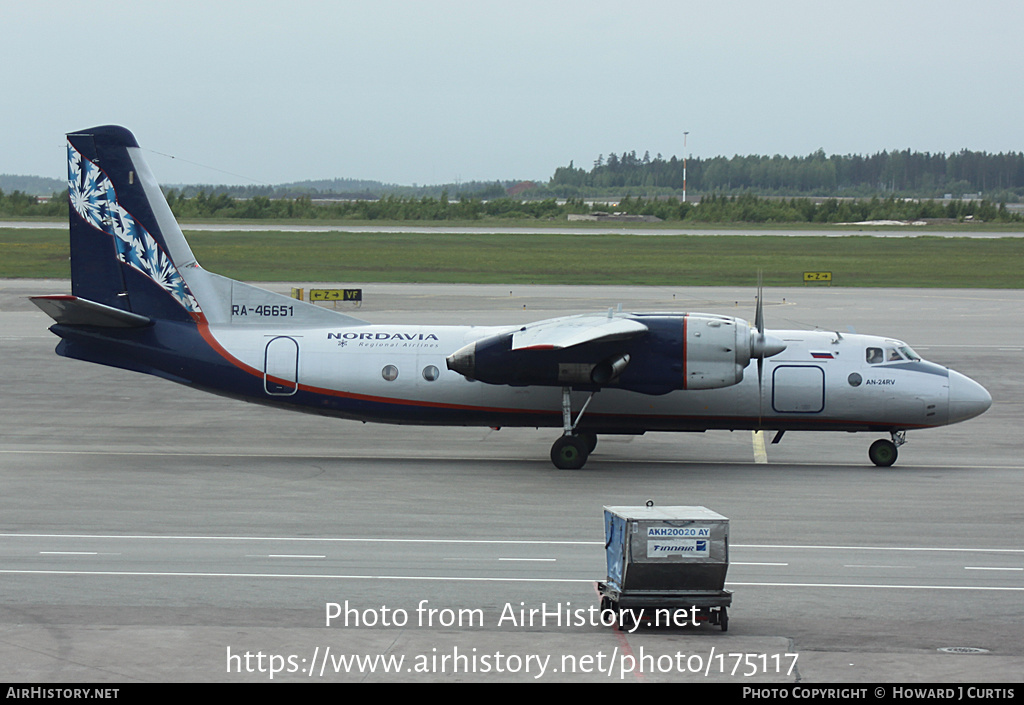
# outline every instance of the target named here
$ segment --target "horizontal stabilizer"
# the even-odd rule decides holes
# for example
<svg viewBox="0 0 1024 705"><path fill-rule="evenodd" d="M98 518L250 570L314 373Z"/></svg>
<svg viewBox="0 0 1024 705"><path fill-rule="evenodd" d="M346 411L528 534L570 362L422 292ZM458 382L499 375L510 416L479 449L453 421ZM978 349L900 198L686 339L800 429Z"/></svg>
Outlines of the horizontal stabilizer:
<svg viewBox="0 0 1024 705"><path fill-rule="evenodd" d="M72 325L84 325L100 327L129 328L141 327L149 324L152 320L147 317L71 295L30 296L31 301L59 324Z"/></svg>
<svg viewBox="0 0 1024 705"><path fill-rule="evenodd" d="M511 350L543 349L561 349L594 342L609 342L633 338L648 332L647 326L633 319L611 317L604 315L587 314L580 316L565 317L546 320L531 324L513 333Z"/></svg>

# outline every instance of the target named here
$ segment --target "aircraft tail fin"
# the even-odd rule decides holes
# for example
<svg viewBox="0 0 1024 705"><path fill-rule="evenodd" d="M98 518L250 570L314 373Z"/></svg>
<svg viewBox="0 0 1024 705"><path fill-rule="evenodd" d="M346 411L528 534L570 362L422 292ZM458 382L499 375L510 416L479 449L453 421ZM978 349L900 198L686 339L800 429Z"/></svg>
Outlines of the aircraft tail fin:
<svg viewBox="0 0 1024 705"><path fill-rule="evenodd" d="M180 271L180 267L195 263L195 259L150 171L139 153L138 143L128 130L114 126L102 126L68 135L68 181L70 205L70 246L73 295L117 309L158 318L183 320L200 317L202 309ZM169 234L162 226L172 223Z"/></svg>
<svg viewBox="0 0 1024 705"><path fill-rule="evenodd" d="M73 296L106 307L154 319L242 325L268 322L262 311L272 311L274 316L287 316L288 325L360 325L361 320L207 272L200 267L132 133L120 126L102 126L67 134L70 243ZM105 321L118 319L107 311ZM244 315L250 311L262 312L252 316Z"/></svg>

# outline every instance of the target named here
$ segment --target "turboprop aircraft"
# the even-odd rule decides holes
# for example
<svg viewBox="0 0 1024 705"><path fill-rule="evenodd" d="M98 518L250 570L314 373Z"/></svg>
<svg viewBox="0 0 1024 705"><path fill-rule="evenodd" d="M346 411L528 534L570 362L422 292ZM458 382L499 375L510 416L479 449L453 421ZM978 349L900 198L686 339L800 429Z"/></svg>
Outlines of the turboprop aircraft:
<svg viewBox="0 0 1024 705"><path fill-rule="evenodd" d="M870 432L890 435L871 444L868 457L878 466L892 465L908 430L942 426L975 417L989 408L992 399L983 387L960 373L923 360L902 340L818 331L766 331L760 294L753 326L739 318L703 313L635 313L612 310L513 326L378 325L210 273L199 266L132 134L120 126L102 126L67 135L72 294L33 297L33 301L57 322L49 329L59 337L58 355L145 373L207 391L289 409L364 421L423 425L560 427L550 455L557 468L582 468L601 434L642 434L647 431L773 430L775 444L787 430Z"/></svg>

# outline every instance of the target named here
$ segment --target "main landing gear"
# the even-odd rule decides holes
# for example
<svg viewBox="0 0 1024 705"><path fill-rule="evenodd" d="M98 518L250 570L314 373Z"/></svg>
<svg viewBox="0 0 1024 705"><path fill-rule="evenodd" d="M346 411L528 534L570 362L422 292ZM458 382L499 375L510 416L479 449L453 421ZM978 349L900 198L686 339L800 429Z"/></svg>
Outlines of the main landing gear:
<svg viewBox="0 0 1024 705"><path fill-rule="evenodd" d="M572 419L570 388L565 386L562 391L563 435L555 441L551 449L550 457L554 465L560 469L581 469L597 445L597 433L586 431L576 431L579 422L593 397L594 392L588 397L574 423Z"/></svg>
<svg viewBox="0 0 1024 705"><path fill-rule="evenodd" d="M898 456L898 452L897 448L906 442L905 431L893 431L891 434L892 440L878 439L870 446L868 454L870 459L876 466L883 467L888 467L894 464Z"/></svg>

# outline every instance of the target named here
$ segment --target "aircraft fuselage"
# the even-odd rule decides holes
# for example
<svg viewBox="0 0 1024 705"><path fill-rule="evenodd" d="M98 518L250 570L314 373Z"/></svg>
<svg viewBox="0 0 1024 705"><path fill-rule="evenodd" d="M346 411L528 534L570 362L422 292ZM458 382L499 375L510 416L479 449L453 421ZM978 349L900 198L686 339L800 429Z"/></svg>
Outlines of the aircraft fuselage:
<svg viewBox="0 0 1024 705"><path fill-rule="evenodd" d="M446 368L446 356L467 343L511 329L506 327L368 325L336 328L208 327L206 336L243 375L192 375L180 368L168 372L208 388L217 386L208 379L234 379L221 391L253 400L358 420L439 425L520 426L562 426L562 386L499 386L469 379ZM786 350L765 362L761 393L752 364L739 384L710 390L680 390L662 394L642 394L606 386L596 394L579 426L593 431L632 433L654 430L752 429L866 431L890 431L939 426L968 418L987 409L989 396L978 384L941 365L904 356L904 342L873 336L814 331L770 331L787 344ZM590 391L573 391L573 406L579 408ZM883 356L878 362L868 362L873 353Z"/></svg>

